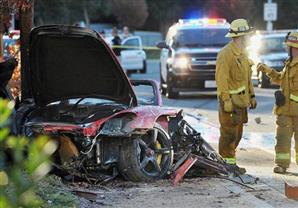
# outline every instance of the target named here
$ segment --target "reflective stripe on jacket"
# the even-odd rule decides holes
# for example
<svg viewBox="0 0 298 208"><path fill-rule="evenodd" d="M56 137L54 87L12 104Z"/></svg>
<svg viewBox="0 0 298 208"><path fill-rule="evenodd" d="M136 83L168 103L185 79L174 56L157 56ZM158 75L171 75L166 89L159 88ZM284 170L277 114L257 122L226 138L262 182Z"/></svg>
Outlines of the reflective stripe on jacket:
<svg viewBox="0 0 298 208"><path fill-rule="evenodd" d="M232 95L238 94L243 92L247 89L245 88L247 87L243 86L239 88L234 90L229 90L229 93Z"/></svg>

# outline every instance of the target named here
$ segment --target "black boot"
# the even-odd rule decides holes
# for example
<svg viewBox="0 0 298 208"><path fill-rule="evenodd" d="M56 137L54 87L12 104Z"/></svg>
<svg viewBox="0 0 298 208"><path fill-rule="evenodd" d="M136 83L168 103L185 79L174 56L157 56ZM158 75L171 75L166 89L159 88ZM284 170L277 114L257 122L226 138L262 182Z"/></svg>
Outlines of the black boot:
<svg viewBox="0 0 298 208"><path fill-rule="evenodd" d="M273 170L274 173L281 174L285 174L286 172L286 170L287 168L276 165Z"/></svg>
<svg viewBox="0 0 298 208"><path fill-rule="evenodd" d="M236 165L231 165L233 169L234 170L236 175L244 175L246 173L246 169L238 166L239 165L234 164Z"/></svg>

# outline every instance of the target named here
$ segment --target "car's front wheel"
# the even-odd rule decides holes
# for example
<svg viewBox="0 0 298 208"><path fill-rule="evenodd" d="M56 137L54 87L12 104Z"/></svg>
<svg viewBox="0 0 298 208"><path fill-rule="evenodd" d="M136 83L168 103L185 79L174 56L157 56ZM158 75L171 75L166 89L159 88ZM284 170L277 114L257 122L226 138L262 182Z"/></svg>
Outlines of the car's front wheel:
<svg viewBox="0 0 298 208"><path fill-rule="evenodd" d="M156 139L152 140L141 137L136 138L129 141L124 145L123 145L120 153L119 170L125 179L138 182L148 182L163 178L164 178L172 165L173 159L173 152L170 138L166 131L164 131L158 124L153 128L157 131L157 135Z"/></svg>

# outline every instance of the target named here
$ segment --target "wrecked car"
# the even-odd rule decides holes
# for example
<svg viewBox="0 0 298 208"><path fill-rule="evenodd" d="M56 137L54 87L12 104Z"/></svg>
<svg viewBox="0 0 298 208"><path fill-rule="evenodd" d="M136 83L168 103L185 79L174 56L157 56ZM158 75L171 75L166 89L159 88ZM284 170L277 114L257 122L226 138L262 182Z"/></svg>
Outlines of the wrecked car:
<svg viewBox="0 0 298 208"><path fill-rule="evenodd" d="M16 134L32 137L39 135L47 135L58 143L59 147L56 155L55 166L73 175L104 180L108 180L120 174L130 181L150 181L164 177L173 163L173 151L170 137L168 133L168 118L177 114L176 110L161 107L161 100L157 85L154 81L138 80L130 82L126 76L116 57L100 35L89 29L70 26L63 26L53 25L37 27L31 31L29 52L30 62L30 68L22 70L22 96L15 117ZM143 97L138 99L131 85L137 86L144 85L151 88L155 97L148 99Z"/></svg>
<svg viewBox="0 0 298 208"><path fill-rule="evenodd" d="M121 174L125 179L133 181L152 181L171 175L174 185L178 183L193 165L200 169L205 169L213 173L229 176L236 173L215 151L185 120L181 111L173 109L162 107L162 101L157 81L151 80L128 80L116 57L100 35L89 29L71 26L52 25L37 27L31 31L29 53L30 67L22 70L22 95L16 106L13 116L12 129L14 134L27 136L33 139L39 135L46 135L57 142L58 148L54 156L54 164L55 170L90 181L108 181ZM12 99L6 86L16 63L13 58L3 63L3 69L0 77L3 82L1 86L2 93L1 97Z"/></svg>

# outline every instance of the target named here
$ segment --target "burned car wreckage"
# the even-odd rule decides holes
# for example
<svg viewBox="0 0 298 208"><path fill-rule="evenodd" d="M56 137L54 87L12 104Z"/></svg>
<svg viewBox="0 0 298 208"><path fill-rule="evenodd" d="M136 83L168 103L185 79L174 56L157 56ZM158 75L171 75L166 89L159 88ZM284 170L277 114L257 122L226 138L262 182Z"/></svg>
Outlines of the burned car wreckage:
<svg viewBox="0 0 298 208"><path fill-rule="evenodd" d="M178 181L194 162L189 164L186 168L184 163L196 155L196 160L202 161L200 168L210 168L216 172L227 175L233 172L214 150L183 119L181 113L174 109L161 107L161 98L157 85L154 81L142 80L129 81L113 53L101 36L89 29L70 26L60 26L55 25L37 27L31 31L29 52L30 60L30 69L22 69L22 98L15 111L13 121L14 134L29 136L33 138L38 135L47 135L58 143L59 147L56 154L55 166L73 175L100 180L108 180L115 177L120 173L126 180L139 181L150 181L164 177L173 171ZM152 87L153 97L150 101L137 97L132 87L143 85Z"/></svg>

